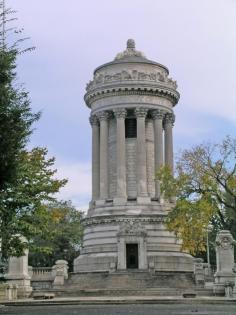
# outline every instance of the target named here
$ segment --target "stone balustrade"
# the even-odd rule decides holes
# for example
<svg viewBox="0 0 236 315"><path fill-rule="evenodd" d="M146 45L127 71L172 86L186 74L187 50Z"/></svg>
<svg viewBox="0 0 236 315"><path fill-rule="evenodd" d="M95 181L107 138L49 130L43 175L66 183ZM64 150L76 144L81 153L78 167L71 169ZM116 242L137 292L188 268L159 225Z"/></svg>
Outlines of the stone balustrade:
<svg viewBox="0 0 236 315"><path fill-rule="evenodd" d="M68 278L68 265L67 261L63 260L57 260L54 266L52 267L33 267L29 266L29 274L31 277L31 284L33 288L38 289L47 289L51 288L55 286L59 286L64 284L64 280Z"/></svg>

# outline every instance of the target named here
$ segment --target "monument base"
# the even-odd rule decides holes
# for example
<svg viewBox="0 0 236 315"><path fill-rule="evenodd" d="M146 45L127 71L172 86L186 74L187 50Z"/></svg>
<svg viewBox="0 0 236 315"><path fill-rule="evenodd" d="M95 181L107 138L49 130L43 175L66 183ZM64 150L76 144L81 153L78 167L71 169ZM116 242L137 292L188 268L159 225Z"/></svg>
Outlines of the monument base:
<svg viewBox="0 0 236 315"><path fill-rule="evenodd" d="M5 279L6 279L8 284L11 285L16 285L17 287L17 297L20 298L27 298L31 295L32 291L31 283L30 279L24 278L26 279L21 279L10 277L12 278L7 277L7 275L6 274Z"/></svg>

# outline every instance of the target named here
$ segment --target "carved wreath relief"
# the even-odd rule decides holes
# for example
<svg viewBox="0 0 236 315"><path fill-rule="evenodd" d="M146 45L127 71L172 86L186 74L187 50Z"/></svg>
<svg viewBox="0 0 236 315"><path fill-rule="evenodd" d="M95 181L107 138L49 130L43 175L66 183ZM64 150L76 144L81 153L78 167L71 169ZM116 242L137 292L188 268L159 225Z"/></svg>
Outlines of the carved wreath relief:
<svg viewBox="0 0 236 315"><path fill-rule="evenodd" d="M236 241L235 241L230 233L225 233L223 230L221 234L220 232L217 236L216 241L216 245L221 248L226 250L229 249L233 248L233 247L236 243Z"/></svg>

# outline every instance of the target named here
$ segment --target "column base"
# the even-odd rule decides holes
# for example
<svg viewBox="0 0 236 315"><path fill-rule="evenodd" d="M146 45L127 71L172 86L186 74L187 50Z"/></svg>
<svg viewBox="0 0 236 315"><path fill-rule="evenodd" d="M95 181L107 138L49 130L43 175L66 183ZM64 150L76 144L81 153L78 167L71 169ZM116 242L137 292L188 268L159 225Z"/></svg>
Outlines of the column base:
<svg viewBox="0 0 236 315"><path fill-rule="evenodd" d="M137 202L138 204L142 204L151 203L151 198L148 196L138 196L137 198Z"/></svg>
<svg viewBox="0 0 236 315"><path fill-rule="evenodd" d="M127 197L115 197L113 200L113 205L125 205L127 202Z"/></svg>
<svg viewBox="0 0 236 315"><path fill-rule="evenodd" d="M105 205L106 200L96 200L96 206L101 206Z"/></svg>

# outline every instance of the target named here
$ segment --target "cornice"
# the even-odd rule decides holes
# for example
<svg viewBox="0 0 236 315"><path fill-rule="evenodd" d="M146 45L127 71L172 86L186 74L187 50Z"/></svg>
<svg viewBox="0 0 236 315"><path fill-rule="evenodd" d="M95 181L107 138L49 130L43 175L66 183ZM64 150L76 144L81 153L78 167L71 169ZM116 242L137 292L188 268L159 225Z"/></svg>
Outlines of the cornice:
<svg viewBox="0 0 236 315"><path fill-rule="evenodd" d="M112 87L104 89L97 89L93 91L89 92L86 93L84 99L88 107L90 108L92 103L100 99L107 97L119 96L130 95L139 95L158 96L165 97L170 100L173 104L173 106L175 106L180 98L180 94L176 91L163 86L164 87L142 87L138 86L140 87Z"/></svg>

